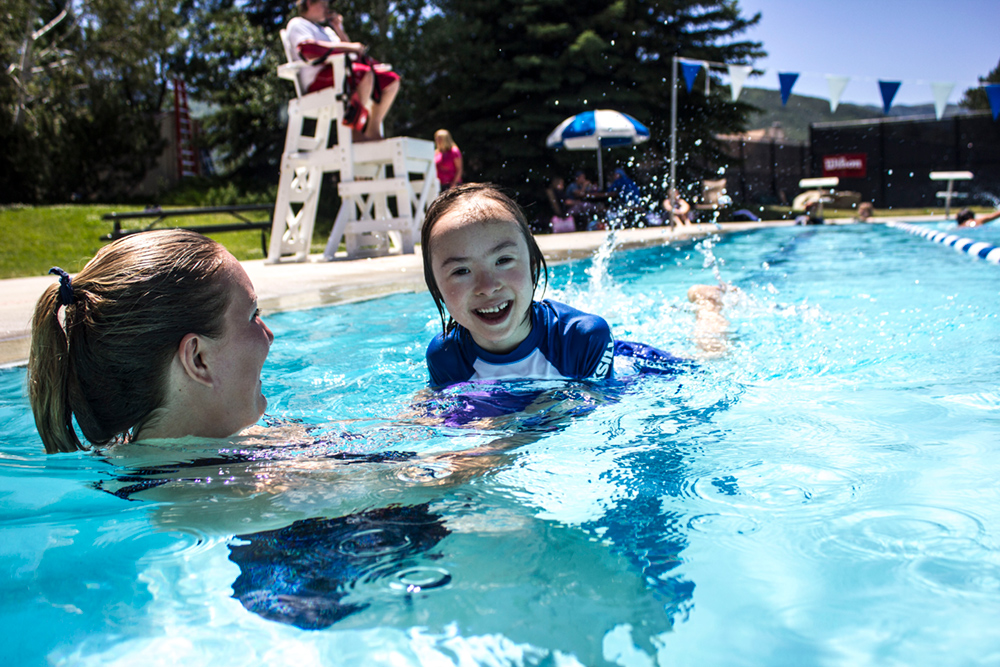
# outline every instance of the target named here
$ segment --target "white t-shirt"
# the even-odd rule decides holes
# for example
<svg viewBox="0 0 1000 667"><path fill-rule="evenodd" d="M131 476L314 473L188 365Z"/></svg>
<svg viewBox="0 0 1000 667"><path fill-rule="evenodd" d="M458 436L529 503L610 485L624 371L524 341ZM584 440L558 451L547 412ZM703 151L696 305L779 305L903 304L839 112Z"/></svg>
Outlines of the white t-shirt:
<svg viewBox="0 0 1000 667"><path fill-rule="evenodd" d="M298 51L298 45L305 40L310 40L318 42L327 42L338 43L342 41L331 28L324 28L307 19L300 17L294 17L289 22L287 28L287 36L294 60L303 60ZM329 65L317 65L302 68L299 73L299 81L303 91L307 91L321 70Z"/></svg>

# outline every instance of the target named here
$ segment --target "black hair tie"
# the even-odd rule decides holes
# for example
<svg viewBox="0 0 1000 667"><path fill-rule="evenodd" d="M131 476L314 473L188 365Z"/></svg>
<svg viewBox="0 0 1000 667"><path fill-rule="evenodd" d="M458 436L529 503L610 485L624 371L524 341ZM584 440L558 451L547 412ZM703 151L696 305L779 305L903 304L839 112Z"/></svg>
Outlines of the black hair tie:
<svg viewBox="0 0 1000 667"><path fill-rule="evenodd" d="M65 271L58 267L52 267L48 273L59 275L60 277L59 299L62 306L67 306L72 305L75 301L74 297L71 276Z"/></svg>

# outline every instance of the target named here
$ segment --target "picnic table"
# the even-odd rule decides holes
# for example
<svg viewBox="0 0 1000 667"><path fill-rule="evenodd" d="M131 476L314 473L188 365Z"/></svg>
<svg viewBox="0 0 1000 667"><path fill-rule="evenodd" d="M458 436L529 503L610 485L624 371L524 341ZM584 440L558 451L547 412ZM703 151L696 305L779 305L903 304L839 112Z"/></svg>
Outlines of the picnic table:
<svg viewBox="0 0 1000 667"><path fill-rule="evenodd" d="M272 203L264 205L242 205L211 207L168 209L155 208L137 212L109 213L102 216L103 220L111 221L115 224L111 233L100 236L101 240L115 240L133 234L165 228L178 228L205 234L236 231L261 230L262 249L265 257L268 253L267 234L272 225L271 219L274 207ZM171 218L184 218L218 214L227 214L236 218L238 222L197 225L170 225L166 227L157 227L160 223ZM123 229L120 223L124 220L153 220L144 227L133 229ZM243 215L256 212L268 212L267 220L253 220Z"/></svg>

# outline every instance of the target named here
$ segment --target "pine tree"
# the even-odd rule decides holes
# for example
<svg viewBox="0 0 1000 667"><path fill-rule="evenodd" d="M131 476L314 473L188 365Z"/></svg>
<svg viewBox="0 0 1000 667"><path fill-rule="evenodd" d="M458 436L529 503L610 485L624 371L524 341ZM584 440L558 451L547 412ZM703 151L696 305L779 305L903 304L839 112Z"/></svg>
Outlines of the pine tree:
<svg viewBox="0 0 1000 667"><path fill-rule="evenodd" d="M587 109L608 108L628 113L651 127L651 141L634 149L615 149L614 158L620 161L632 159L662 173L669 150L671 60L673 55L729 63L747 63L763 54L758 43L733 40L760 17L742 18L736 1L711 2L640 0L539 0L516 2L497 0L443 0L440 13L427 28L429 47L438 56L422 85L427 94L415 125L425 135L437 127L448 127L462 149L470 178L495 181L511 187L524 199L534 198L552 175L566 175L571 168L582 167L594 173L594 153L555 152L545 147L546 135L566 117ZM685 167L718 157L713 135L741 129L751 107L730 101L717 80L712 95L681 90L679 105L679 155L686 156L678 173L692 179L705 177L699 173L685 174Z"/></svg>

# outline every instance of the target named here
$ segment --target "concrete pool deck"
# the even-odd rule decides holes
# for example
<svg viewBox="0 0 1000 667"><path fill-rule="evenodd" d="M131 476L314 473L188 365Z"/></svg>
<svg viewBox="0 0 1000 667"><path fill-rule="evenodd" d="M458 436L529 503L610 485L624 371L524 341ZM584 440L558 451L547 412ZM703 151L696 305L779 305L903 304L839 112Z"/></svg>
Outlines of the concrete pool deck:
<svg viewBox="0 0 1000 667"><path fill-rule="evenodd" d="M420 251L411 255L394 255L376 258L327 262L318 255L303 263L266 264L261 260L242 262L257 292L260 305L264 313L305 308L368 299L392 293L425 291ZM0 280L0 365L17 365L27 360L30 337L30 322L35 303L45 288L56 280L54 275ZM548 262L554 264L590 255L606 241L608 231L539 235L536 239ZM672 229L661 227L617 231L617 249L661 245L680 240L702 237L720 230L710 223ZM721 233L744 231L757 228L794 225L793 221L724 223Z"/></svg>

